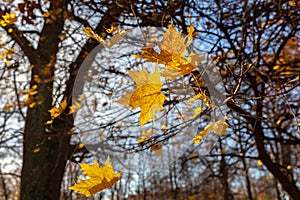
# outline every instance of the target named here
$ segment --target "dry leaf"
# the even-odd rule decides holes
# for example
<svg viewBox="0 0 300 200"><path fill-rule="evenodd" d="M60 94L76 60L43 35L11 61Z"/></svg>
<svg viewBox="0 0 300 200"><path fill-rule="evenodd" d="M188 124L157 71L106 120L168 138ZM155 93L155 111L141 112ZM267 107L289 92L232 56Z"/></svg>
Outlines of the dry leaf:
<svg viewBox="0 0 300 200"><path fill-rule="evenodd" d="M191 44L192 40L192 35L194 30L192 26L189 28L190 32L186 37L181 37L181 32L177 32L173 25L170 25L167 31L163 35L163 40L157 44L159 45L160 51L159 53L154 50L152 46L149 46L145 48L142 48L142 55L138 54L132 56L137 58L141 58L146 60L146 62L154 62L160 64L162 64L166 66L161 75L168 79L174 79L180 75L185 75L190 73L197 68L193 64L199 63L200 57L194 56L197 54L191 53L190 56L186 59L182 57L186 55L186 48Z"/></svg>
<svg viewBox="0 0 300 200"><path fill-rule="evenodd" d="M226 131L226 127L227 129L229 125L226 123L227 115L220 120L216 122L213 122L207 125L202 132L194 136L193 142L196 143L197 143L201 142L202 138L206 136L212 131L216 134L219 135L223 135L227 133Z"/></svg>
<svg viewBox="0 0 300 200"><path fill-rule="evenodd" d="M142 69L142 71L128 71L129 75L136 84L136 89L132 92L126 94L117 101L126 106L130 106L133 108L141 108L140 119L140 125L142 126L150 120L155 120L155 113L163 109L163 104L166 97L161 92L162 84L160 80L160 75L157 65L153 74L149 74L145 68Z"/></svg>
<svg viewBox="0 0 300 200"><path fill-rule="evenodd" d="M89 179L83 180L79 179L79 182L74 184L70 189L76 191L77 193L85 195L87 197L91 196L104 189L110 187L115 184L118 180L120 180L122 172L117 173L115 174L111 163L108 157L103 167L100 167L96 160L95 160L93 165L85 164L80 164L82 170L84 174L90 177Z"/></svg>
<svg viewBox="0 0 300 200"><path fill-rule="evenodd" d="M86 35L93 38L103 45L109 48L116 44L118 42L122 39L123 39L124 35L132 30L124 30L120 32L119 32L112 36L112 38L108 41L106 41L97 34L89 27L88 26L85 30Z"/></svg>

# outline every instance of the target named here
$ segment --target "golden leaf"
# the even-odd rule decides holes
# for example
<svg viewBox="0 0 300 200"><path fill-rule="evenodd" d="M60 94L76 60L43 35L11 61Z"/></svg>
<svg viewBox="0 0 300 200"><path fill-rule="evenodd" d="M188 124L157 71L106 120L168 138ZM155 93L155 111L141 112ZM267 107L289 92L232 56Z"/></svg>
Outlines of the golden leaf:
<svg viewBox="0 0 300 200"><path fill-rule="evenodd" d="M17 19L14 13L8 14L10 13L6 13L6 14L2 16L2 20L0 20L0 25L4 27L12 24L17 21Z"/></svg>
<svg viewBox="0 0 300 200"><path fill-rule="evenodd" d="M145 68L142 69L142 71L128 71L131 78L136 84L136 89L132 92L126 94L119 99L118 102L126 106L130 106L133 108L141 108L140 119L140 125L142 126L151 119L154 120L155 118L155 113L163 109L162 105L164 102L166 97L161 92L162 84L160 80L160 75L157 65L153 74L149 74Z"/></svg>
<svg viewBox="0 0 300 200"><path fill-rule="evenodd" d="M3 54L9 59L11 59L13 56L15 52L16 51L12 48L8 49L4 49L3 51Z"/></svg>
<svg viewBox="0 0 300 200"><path fill-rule="evenodd" d="M32 150L33 153L38 153L40 150L40 148L38 147Z"/></svg>
<svg viewBox="0 0 300 200"><path fill-rule="evenodd" d="M3 111L8 111L15 105L11 103L8 103L10 104L6 104L3 108Z"/></svg>
<svg viewBox="0 0 300 200"><path fill-rule="evenodd" d="M187 102L189 103L187 104L191 104L198 99L201 99L205 105L209 107L211 106L211 102L209 97L206 96L204 92L199 92L198 94L193 97L189 98Z"/></svg>
<svg viewBox="0 0 300 200"><path fill-rule="evenodd" d="M207 136L209 133L209 132L213 131L215 134L220 135L226 134L226 127L227 129L229 125L226 122L227 116L223 117L223 118L216 122L211 123L206 126L202 132L194 136L193 142L196 143L200 143L203 137Z"/></svg>
<svg viewBox="0 0 300 200"><path fill-rule="evenodd" d="M110 187L116 183L121 177L122 172L115 174L111 163L108 157L103 167L100 167L96 160L95 160L93 165L85 164L80 164L82 170L84 174L90 177L89 179L85 180L80 180L79 178L79 182L74 184L70 189L76 191L77 193L85 195L87 197L91 196L104 189Z"/></svg>
<svg viewBox="0 0 300 200"><path fill-rule="evenodd" d="M194 112L193 116L188 119L192 120L190 119L195 119L202 111L202 107L201 106L197 107L194 111Z"/></svg>
<svg viewBox="0 0 300 200"><path fill-rule="evenodd" d="M142 55L138 54L133 55L134 57L143 59L147 62L154 62L160 64L162 64L166 66L161 75L168 79L174 79L180 75L185 75L190 73L196 69L194 64L198 64L202 58L193 53L186 59L182 57L186 55L186 49L192 41L192 35L194 30L192 26L189 28L190 32L186 37L181 37L181 32L177 32L173 25L170 25L168 30L163 34L163 40L157 44L159 45L160 51L159 53L154 50L152 46L149 46L145 48L142 48Z"/></svg>
<svg viewBox="0 0 300 200"><path fill-rule="evenodd" d="M49 120L44 123L47 125L51 125L53 122L53 120Z"/></svg>
<svg viewBox="0 0 300 200"><path fill-rule="evenodd" d="M197 198L197 194L193 194L195 195L190 195L188 196L188 200L196 200Z"/></svg>
<svg viewBox="0 0 300 200"><path fill-rule="evenodd" d="M40 83L41 81L40 77L38 75L34 75L34 80L36 83Z"/></svg>
<svg viewBox="0 0 300 200"><path fill-rule="evenodd" d="M177 32L173 25L171 24L165 33L163 33L163 41L159 42L158 45L161 50L165 50L177 55L181 56L181 57L185 55L186 53L186 48L191 44L192 40L192 35L194 31L194 29L191 25L189 34L185 37L184 38L181 36L181 32Z"/></svg>
<svg viewBox="0 0 300 200"><path fill-rule="evenodd" d="M263 164L261 160L257 160L257 164L260 166L264 165Z"/></svg>
<svg viewBox="0 0 300 200"><path fill-rule="evenodd" d="M211 199L214 199L215 197L215 193L213 192L211 192L208 197Z"/></svg>
<svg viewBox="0 0 300 200"><path fill-rule="evenodd" d="M117 102L124 105L125 106L130 106L130 99L132 95L132 92L130 92L124 95L119 99L118 98Z"/></svg>
<svg viewBox="0 0 300 200"><path fill-rule="evenodd" d="M82 143L81 142L78 146L79 149L81 149L85 147L86 146Z"/></svg>
<svg viewBox="0 0 300 200"><path fill-rule="evenodd" d="M195 135L193 139L193 143L197 144L201 142L203 138L201 135L202 134L198 134L196 135Z"/></svg>
<svg viewBox="0 0 300 200"><path fill-rule="evenodd" d="M137 141L138 145L139 144L144 142L149 139L146 137L140 137Z"/></svg>
<svg viewBox="0 0 300 200"><path fill-rule="evenodd" d="M72 106L69 107L69 109L70 109L68 114L71 114L78 111L78 110L82 108L82 106L79 102L75 101L74 101Z"/></svg>
<svg viewBox="0 0 300 200"><path fill-rule="evenodd" d="M85 30L85 32L89 38L90 37L93 38L103 45L109 48L116 44L118 42L123 39L124 35L129 32L131 31L129 30L124 30L120 32L119 32L112 36L112 38L108 41L106 41L102 38L89 27L88 26Z"/></svg>
<svg viewBox="0 0 300 200"><path fill-rule="evenodd" d="M149 74L145 68L142 69L142 71L131 71L129 70L128 72L132 80L136 83L136 87L139 87L148 84L152 83L156 83L161 84L160 77L160 73L158 72L158 68L156 65L154 73L150 74Z"/></svg>
<svg viewBox="0 0 300 200"><path fill-rule="evenodd" d="M112 33L117 30L117 27L115 27L111 24L110 28L105 28L107 33Z"/></svg>
<svg viewBox="0 0 300 200"><path fill-rule="evenodd" d="M82 94L78 96L78 101L81 101L85 99L85 96Z"/></svg>
<svg viewBox="0 0 300 200"><path fill-rule="evenodd" d="M132 108L136 108L140 107L141 108L140 119L140 125L142 126L151 119L154 119L153 113L155 113L163 109L162 105L164 102L166 97L160 92L163 85L155 83L149 83L151 84L144 85L138 88L133 92L131 97L130 100L130 104L129 104ZM150 112L151 109L151 114Z"/></svg>
<svg viewBox="0 0 300 200"><path fill-rule="evenodd" d="M64 111L67 106L67 102L66 97L59 106L60 107L54 107L47 112L50 112L51 118L52 119L56 118L57 117Z"/></svg>

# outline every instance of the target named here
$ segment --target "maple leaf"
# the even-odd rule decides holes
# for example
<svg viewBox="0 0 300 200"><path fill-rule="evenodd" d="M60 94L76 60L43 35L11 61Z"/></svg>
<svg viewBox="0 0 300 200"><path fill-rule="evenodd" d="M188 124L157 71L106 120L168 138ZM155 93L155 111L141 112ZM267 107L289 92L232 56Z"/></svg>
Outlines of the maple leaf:
<svg viewBox="0 0 300 200"><path fill-rule="evenodd" d="M142 71L128 71L129 75L136 85L136 89L132 92L126 94L117 101L126 106L130 106L133 108L140 108L141 110L139 122L140 121L141 127L151 119L154 120L155 118L155 113L163 109L162 105L166 99L165 95L161 93L162 84L160 80L160 75L157 65L153 74L149 74L145 68L142 69Z"/></svg>
<svg viewBox="0 0 300 200"><path fill-rule="evenodd" d="M110 187L115 184L118 180L120 180L122 172L117 173L115 174L111 163L108 157L103 167L100 167L97 161L95 160L93 165L85 164L79 164L84 174L90 177L89 179L83 180L79 179L79 182L74 184L70 189L76 191L77 193L85 195L87 197L91 196L104 189Z"/></svg>
<svg viewBox="0 0 300 200"><path fill-rule="evenodd" d="M197 99L201 99L206 106L211 107L211 101L209 97L204 93L206 92L199 92L198 94L193 97L192 97L188 99L188 103L190 104L197 100Z"/></svg>
<svg viewBox="0 0 300 200"><path fill-rule="evenodd" d="M190 73L196 69L194 64L199 63L199 58L193 53L189 54L191 55L186 59L182 57L186 55L186 49L192 41L192 36L194 29L191 25L189 34L185 37L181 37L181 32L177 32L173 25L170 25L166 32L163 35L163 40L157 44L160 48L160 52L155 51L151 45L145 48L142 48L142 55L138 54L132 55L137 58L141 58L146 60L146 62L155 62L159 64L162 64L166 66L162 74L162 75L168 79L174 79L180 75L185 75Z"/></svg>
<svg viewBox="0 0 300 200"><path fill-rule="evenodd" d="M181 32L177 32L172 23L164 34L163 32L163 39L162 41L158 43L158 45L161 50L165 50L177 55L181 56L181 57L185 55L186 53L186 48L191 44L192 40L192 35L194 31L194 29L191 25L189 29L190 29L189 34L185 37L184 38L181 36Z"/></svg>
<svg viewBox="0 0 300 200"><path fill-rule="evenodd" d="M230 127L229 126L226 122L227 116L224 117L218 121L217 122L213 122L207 125L202 132L194 136L194 143L198 143L201 142L202 138L206 136L212 131L216 134L218 135L222 135L226 134L226 128Z"/></svg>
<svg viewBox="0 0 300 200"><path fill-rule="evenodd" d="M111 47L121 40L122 40L125 35L129 32L131 32L131 30L123 30L119 32L112 36L112 38L108 41L106 41L102 38L89 27L88 26L85 30L85 32L89 38L90 37L93 38L103 45L109 48Z"/></svg>
<svg viewBox="0 0 300 200"><path fill-rule="evenodd" d="M131 97L130 100L130 104L129 104L132 108L136 108L140 107L141 109L140 118L140 122L141 126L142 126L151 119L154 119L154 114L159 111L163 109L162 104L163 104L165 100L165 95L160 92L163 85L154 83L150 83L142 86L138 88L133 92Z"/></svg>

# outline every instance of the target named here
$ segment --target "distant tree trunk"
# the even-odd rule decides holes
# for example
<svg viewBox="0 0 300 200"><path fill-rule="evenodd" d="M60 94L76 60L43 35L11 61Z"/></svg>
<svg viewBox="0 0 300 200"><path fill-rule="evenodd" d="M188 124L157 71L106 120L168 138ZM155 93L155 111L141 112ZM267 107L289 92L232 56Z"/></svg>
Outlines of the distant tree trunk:
<svg viewBox="0 0 300 200"><path fill-rule="evenodd" d="M231 195L230 187L228 181L228 167L225 156L222 153L221 158L220 166L219 170L221 177L221 181L222 185L223 193L224 200L232 200L233 198L232 193ZM222 152L222 142L219 138L219 147Z"/></svg>
<svg viewBox="0 0 300 200"><path fill-rule="evenodd" d="M266 167L274 176L280 183L284 190L289 194L292 199L296 200L300 199L300 191L298 187L290 180L289 179L271 159L266 150L264 140L264 133L262 127L262 122L259 120L263 118L263 108L262 99L260 99L256 101L257 105L256 110L256 119L250 118L248 118L252 124L254 128L253 132L259 157L260 159ZM261 94L258 90L258 89L255 78L254 77L251 81L252 87L254 91L255 95L260 96L264 93L264 87L261 88Z"/></svg>
<svg viewBox="0 0 300 200"><path fill-rule="evenodd" d="M253 198L252 192L251 189L251 184L249 175L249 171L244 157L242 158L243 168L245 173L246 183L247 191L249 200L252 200Z"/></svg>

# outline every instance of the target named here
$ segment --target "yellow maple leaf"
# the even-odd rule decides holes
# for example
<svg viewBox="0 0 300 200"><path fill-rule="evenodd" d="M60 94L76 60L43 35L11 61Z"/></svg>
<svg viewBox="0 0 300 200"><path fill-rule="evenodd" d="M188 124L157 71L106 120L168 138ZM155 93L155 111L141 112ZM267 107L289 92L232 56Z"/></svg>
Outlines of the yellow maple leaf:
<svg viewBox="0 0 300 200"><path fill-rule="evenodd" d="M163 39L162 41L158 43L158 45L161 50L165 50L173 53L182 57L183 56L186 54L186 49L191 43L193 38L192 35L194 31L194 30L193 26L190 26L189 33L186 37L183 38L181 35L181 32L177 32L172 23L164 34L163 32Z"/></svg>
<svg viewBox="0 0 300 200"><path fill-rule="evenodd" d="M202 107L201 106L197 107L194 111L194 113L193 116L189 119L195 119L202 111Z"/></svg>
<svg viewBox="0 0 300 200"><path fill-rule="evenodd" d="M148 140L148 138L146 137L140 137L137 141L138 144L140 144Z"/></svg>
<svg viewBox="0 0 300 200"><path fill-rule="evenodd" d="M107 33L112 33L117 30L117 27L116 27L112 24L111 23L110 28L105 28Z"/></svg>
<svg viewBox="0 0 300 200"><path fill-rule="evenodd" d="M160 64L162 64L166 66L162 73L162 75L168 79L173 79L180 75L185 75L190 73L196 69L194 64L198 63L200 57L196 57L194 53L189 54L191 55L186 59L182 57L186 55L186 48L191 44L192 40L192 35L194 31L192 26L189 28L190 32L186 37L181 37L181 32L177 32L173 25L170 25L166 32L163 35L163 40L157 44L159 45L160 51L159 53L154 50L152 46L149 46L145 48L142 48L142 55L138 54L133 55L134 57L139 58L145 59L146 62L154 62Z"/></svg>
<svg viewBox="0 0 300 200"><path fill-rule="evenodd" d="M94 38L96 40L103 45L109 48L116 44L117 43L121 40L122 40L126 33L131 32L131 30L123 30L113 35L109 41L106 41L96 33L89 27L88 27L84 30L88 37Z"/></svg>
<svg viewBox="0 0 300 200"><path fill-rule="evenodd" d="M128 72L131 78L135 83L137 88L147 84L154 83L161 84L161 79L159 71L158 73L158 68L156 65L155 70L152 74L149 74L147 70L144 68L142 68L142 71L138 71L130 70Z"/></svg>
<svg viewBox="0 0 300 200"><path fill-rule="evenodd" d="M200 143L203 137L207 136L209 133L209 132L213 131L214 133L218 135L222 135L226 134L226 128L230 127L229 126L226 122L227 116L224 117L218 121L217 122L213 122L207 125L202 132L194 136L193 142L196 143Z"/></svg>
<svg viewBox="0 0 300 200"><path fill-rule="evenodd" d="M122 172L117 173L115 174L111 163L108 157L103 167L100 167L97 161L95 160L93 165L85 164L80 164L80 166L84 174L90 177L89 179L83 180L79 179L79 182L74 184L70 189L76 191L77 193L85 195L87 197L91 196L104 189L110 187L115 184L118 180L120 180Z"/></svg>
<svg viewBox="0 0 300 200"><path fill-rule="evenodd" d="M128 71L131 78L136 84L136 88L133 92L126 94L117 101L126 106L130 106L133 108L140 108L141 110L140 117L139 121L141 126L142 126L150 120L155 120L155 113L163 109L162 105L166 99L165 95L161 93L162 84L160 80L160 75L157 65L153 74L149 74L145 68L142 69L142 71Z"/></svg>
<svg viewBox="0 0 300 200"><path fill-rule="evenodd" d="M194 136L193 140L194 144L197 144L201 142L203 138L201 134L198 134Z"/></svg>
<svg viewBox="0 0 300 200"><path fill-rule="evenodd" d="M133 93L130 99L130 104L129 104L132 108L136 108L140 107L141 108L140 119L140 125L142 126L147 122L154 117L153 114L163 109L162 105L164 102L166 97L160 92L163 85L154 83L150 83L142 86L136 89Z"/></svg>

